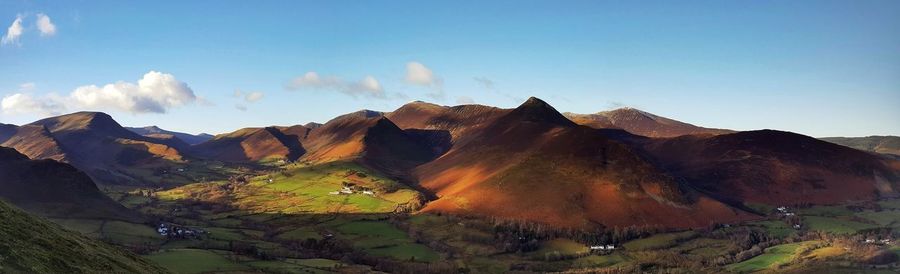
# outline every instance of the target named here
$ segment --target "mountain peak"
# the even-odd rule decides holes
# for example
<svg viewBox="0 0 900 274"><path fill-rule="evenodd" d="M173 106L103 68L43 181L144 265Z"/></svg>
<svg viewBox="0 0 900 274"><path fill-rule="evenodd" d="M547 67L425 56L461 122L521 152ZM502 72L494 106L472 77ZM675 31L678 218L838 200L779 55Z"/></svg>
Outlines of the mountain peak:
<svg viewBox="0 0 900 274"><path fill-rule="evenodd" d="M543 122L566 126L575 126L576 124L568 119L546 102L536 97L531 97L518 107L513 110L509 115L517 116L524 121L535 122Z"/></svg>

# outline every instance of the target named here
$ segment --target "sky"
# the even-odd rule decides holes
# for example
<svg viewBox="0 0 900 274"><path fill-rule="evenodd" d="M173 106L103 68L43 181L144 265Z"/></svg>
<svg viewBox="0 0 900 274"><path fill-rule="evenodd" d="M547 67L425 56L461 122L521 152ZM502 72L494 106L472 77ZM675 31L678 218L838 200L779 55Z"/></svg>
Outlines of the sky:
<svg viewBox="0 0 900 274"><path fill-rule="evenodd" d="M515 107L532 95L543 99L562 112L591 113L627 106L701 126L741 130L778 129L816 136L900 135L900 1L364 1L46 1L0 0L0 123L25 124L44 117L85 110L107 112L125 126L157 125L165 129L194 133L223 133L246 127L324 122L338 115L362 109L390 111L415 99L450 106L474 103L509 108Z"/></svg>

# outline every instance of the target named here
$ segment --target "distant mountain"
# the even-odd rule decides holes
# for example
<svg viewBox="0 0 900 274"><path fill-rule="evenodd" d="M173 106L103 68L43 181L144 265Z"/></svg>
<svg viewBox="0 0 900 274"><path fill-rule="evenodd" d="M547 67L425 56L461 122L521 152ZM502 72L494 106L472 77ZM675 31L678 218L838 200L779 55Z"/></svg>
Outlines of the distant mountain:
<svg viewBox="0 0 900 274"><path fill-rule="evenodd" d="M593 114L583 114L565 113L566 117L579 124L589 126L595 128L613 128L622 129L634 134L643 136L656 138L675 137L685 135L701 135L705 134L716 135L735 132L731 130L721 129L705 128L659 116L633 108L621 108L616 110L600 112Z"/></svg>
<svg viewBox="0 0 900 274"><path fill-rule="evenodd" d="M741 202L789 205L797 203L830 204L855 200L869 200L886 196L897 196L900 185L898 162L795 133L770 130L758 130L711 136L685 136L669 139L648 140L644 147L658 164L673 175L684 179L697 189L723 200Z"/></svg>
<svg viewBox="0 0 900 274"><path fill-rule="evenodd" d="M105 184L144 184L129 169L135 167L159 166L185 162L179 148L183 142L153 138L139 135L122 127L107 114L96 112L78 112L70 114L43 119L21 127L30 129L24 131L26 135L10 146L34 158L62 159L90 175L95 181ZM46 141L37 142L33 140L29 142L30 136L38 136ZM11 140L17 140L15 136L4 141L4 147Z"/></svg>
<svg viewBox="0 0 900 274"><path fill-rule="evenodd" d="M0 199L39 215L50 217L81 218L86 219L117 219L131 221L139 221L140 217L135 213L125 208L102 193L88 176L70 165L52 160L32 160L10 148L0 148Z"/></svg>
<svg viewBox="0 0 900 274"><path fill-rule="evenodd" d="M691 190L644 159L626 144L607 137L604 131L577 125L540 99L531 98L517 108L501 112L477 125L458 140L448 152L435 160L422 165L413 171L422 187L435 193L439 198L426 205L424 211L479 215L505 219L526 220L560 226L585 228L596 226L657 225L673 227L707 226L710 219L725 222L754 218L752 214L729 206Z"/></svg>
<svg viewBox="0 0 900 274"><path fill-rule="evenodd" d="M310 129L302 126L288 127L245 128L230 133L218 135L207 141L191 147L191 152L198 157L231 162L253 162L267 160L295 160L307 152L301 142L308 136Z"/></svg>
<svg viewBox="0 0 900 274"><path fill-rule="evenodd" d="M162 129L156 126L148 126L146 127L127 127L125 128L140 135L158 138L167 138L166 135L174 137L190 145L194 145L210 140L215 136L209 134L203 133L196 135L186 133L170 131Z"/></svg>
<svg viewBox="0 0 900 274"><path fill-rule="evenodd" d="M0 248L0 272L7 273L166 273L166 270L132 253L86 237L75 232L64 229L58 225L28 214L5 203L0 200ZM8 149L0 149L0 153L6 154ZM9 187L4 185L1 189Z"/></svg>
<svg viewBox="0 0 900 274"><path fill-rule="evenodd" d="M338 117L311 131L306 146L310 152L303 156L302 160L313 162L348 161L359 161L386 173L395 175L427 161L436 156L425 140L423 135L402 130L388 119L380 115L372 115L372 111L360 111Z"/></svg>
<svg viewBox="0 0 900 274"><path fill-rule="evenodd" d="M822 140L833 143L861 150L878 153L892 155L895 157L900 157L900 136L869 136L867 137L835 137L819 138Z"/></svg>
<svg viewBox="0 0 900 274"><path fill-rule="evenodd" d="M39 159L51 159L68 163L69 159L61 145L50 133L44 126L36 125L25 125L20 127L8 128L8 134L0 134L0 146L13 148L24 154L30 158Z"/></svg>

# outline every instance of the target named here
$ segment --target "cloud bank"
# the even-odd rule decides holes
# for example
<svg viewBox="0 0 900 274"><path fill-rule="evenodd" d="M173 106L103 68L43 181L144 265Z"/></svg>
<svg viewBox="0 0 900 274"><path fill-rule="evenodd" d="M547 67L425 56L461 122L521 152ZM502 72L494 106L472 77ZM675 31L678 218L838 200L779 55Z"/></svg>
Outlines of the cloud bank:
<svg viewBox="0 0 900 274"><path fill-rule="evenodd" d="M372 76L367 76L360 80L355 82L349 82L335 76L320 76L316 71L310 71L301 76L295 77L284 87L289 90L322 90L339 92L356 98L360 97L374 99L387 99L388 97L380 83L377 79Z"/></svg>
<svg viewBox="0 0 900 274"><path fill-rule="evenodd" d="M19 14L16 18L8 28L6 34L0 40L0 44L4 45L9 44L19 44L19 39L23 33L24 29L22 25L23 16Z"/></svg>
<svg viewBox="0 0 900 274"><path fill-rule="evenodd" d="M49 114L61 112L68 108L77 109L110 110L129 112L137 114L146 113L164 113L173 108L190 104L196 102L198 98L187 84L176 79L173 75L155 71L150 71L135 83L120 81L100 86L96 85L88 85L75 88L68 96L60 96L50 95L42 97L35 97L23 91L4 97L1 105L3 113L30 113Z"/></svg>

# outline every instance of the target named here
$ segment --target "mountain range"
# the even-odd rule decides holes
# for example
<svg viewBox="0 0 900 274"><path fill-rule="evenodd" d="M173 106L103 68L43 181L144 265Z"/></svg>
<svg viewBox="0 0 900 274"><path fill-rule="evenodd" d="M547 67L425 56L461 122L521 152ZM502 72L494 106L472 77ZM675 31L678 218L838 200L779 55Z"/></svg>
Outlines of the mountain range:
<svg viewBox="0 0 900 274"><path fill-rule="evenodd" d="M770 130L744 131L705 128L629 108L584 115L561 112L534 96L513 110L481 105L442 106L423 102L411 102L391 112L365 110L340 116L325 123L241 129L216 136L192 135L162 130L157 127L125 128L104 113L83 112L51 117L24 126L0 125L0 142L31 158L58 160L82 170L100 185L147 185L145 173L159 173L203 161L251 165L275 165L293 162L315 164L339 161L355 162L396 178L432 198L420 211L520 220L574 228L605 226L651 225L670 227L702 227L710 224L754 219L761 216L749 206L757 203L777 205L804 203L823 204L896 196L900 181L898 160L794 133Z"/></svg>

